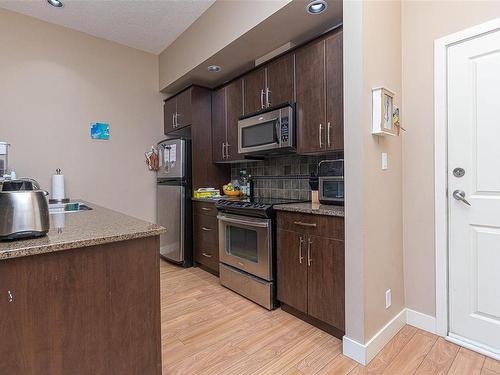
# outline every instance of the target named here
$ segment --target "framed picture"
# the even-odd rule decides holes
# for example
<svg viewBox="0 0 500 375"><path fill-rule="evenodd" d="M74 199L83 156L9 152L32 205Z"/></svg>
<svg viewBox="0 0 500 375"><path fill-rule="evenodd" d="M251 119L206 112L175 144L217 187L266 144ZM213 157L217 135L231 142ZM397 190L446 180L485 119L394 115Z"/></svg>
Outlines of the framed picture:
<svg viewBox="0 0 500 375"><path fill-rule="evenodd" d="M385 88L381 87L372 89L372 119L373 123L372 134L377 135L388 135L395 136L399 134L399 130L397 126L396 127L393 120L394 102L394 93Z"/></svg>
<svg viewBox="0 0 500 375"><path fill-rule="evenodd" d="M109 124L105 123L101 123L95 122L97 123L91 123L90 129L90 133L91 139L105 140L109 140L110 133L109 132Z"/></svg>

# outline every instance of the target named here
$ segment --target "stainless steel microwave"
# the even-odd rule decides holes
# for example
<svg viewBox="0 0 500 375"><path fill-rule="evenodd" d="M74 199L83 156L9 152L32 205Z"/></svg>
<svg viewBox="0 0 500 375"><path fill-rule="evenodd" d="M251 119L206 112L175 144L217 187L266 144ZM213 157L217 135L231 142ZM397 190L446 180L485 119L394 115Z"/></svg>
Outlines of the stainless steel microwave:
<svg viewBox="0 0 500 375"><path fill-rule="evenodd" d="M238 122L238 152L241 154L270 154L295 151L295 113L294 106L290 104L253 115L241 118Z"/></svg>

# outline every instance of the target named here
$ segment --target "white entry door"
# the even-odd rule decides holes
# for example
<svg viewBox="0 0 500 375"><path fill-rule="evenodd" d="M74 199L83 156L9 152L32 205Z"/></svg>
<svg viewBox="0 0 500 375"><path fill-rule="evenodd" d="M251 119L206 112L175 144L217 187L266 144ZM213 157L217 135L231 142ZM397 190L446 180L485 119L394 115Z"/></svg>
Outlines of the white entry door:
<svg viewBox="0 0 500 375"><path fill-rule="evenodd" d="M483 349L500 355L500 30L449 47L447 59L448 75L448 189L449 223L449 335Z"/></svg>

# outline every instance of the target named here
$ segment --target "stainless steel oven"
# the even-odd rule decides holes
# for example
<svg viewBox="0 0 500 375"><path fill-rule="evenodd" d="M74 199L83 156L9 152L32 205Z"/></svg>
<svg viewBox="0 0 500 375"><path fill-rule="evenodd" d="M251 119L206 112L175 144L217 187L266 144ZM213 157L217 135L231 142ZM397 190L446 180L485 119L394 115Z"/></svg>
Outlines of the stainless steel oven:
<svg viewBox="0 0 500 375"><path fill-rule="evenodd" d="M289 103L284 106L242 118L238 122L238 152L241 154L263 154L287 152L295 151L295 135L294 106Z"/></svg>
<svg viewBox="0 0 500 375"><path fill-rule="evenodd" d="M219 227L219 258L220 262L238 269L267 281L273 281L272 236L272 223L271 219L265 218L259 218L223 213L219 213L218 217Z"/></svg>

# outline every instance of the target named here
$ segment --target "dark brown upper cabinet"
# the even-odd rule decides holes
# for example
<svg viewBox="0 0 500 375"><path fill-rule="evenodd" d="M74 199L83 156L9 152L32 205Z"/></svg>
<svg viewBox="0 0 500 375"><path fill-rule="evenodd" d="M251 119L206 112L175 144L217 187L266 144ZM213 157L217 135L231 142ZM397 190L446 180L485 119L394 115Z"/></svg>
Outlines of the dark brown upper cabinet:
<svg viewBox="0 0 500 375"><path fill-rule="evenodd" d="M265 80L266 73L265 69L257 69L247 74L243 77L244 93L244 113L247 114L255 112L265 108L265 97L266 78Z"/></svg>
<svg viewBox="0 0 500 375"><path fill-rule="evenodd" d="M213 148L212 153L214 162L226 162L230 161L243 160L243 156L238 153L238 119L243 113L243 81L239 79L230 83L215 91L212 97L212 130Z"/></svg>
<svg viewBox="0 0 500 375"><path fill-rule="evenodd" d="M343 103L342 30L329 35L325 38L302 47L296 53L296 96L298 127L297 131L298 145L298 152L303 154L325 152L343 149Z"/></svg>
<svg viewBox="0 0 500 375"><path fill-rule="evenodd" d="M295 101L295 53L290 53L270 63L266 68L267 74L267 87L268 89L266 98L268 106L275 106L283 103Z"/></svg>
<svg viewBox="0 0 500 375"><path fill-rule="evenodd" d="M269 107L278 105L287 102L294 102L294 54L291 53L277 59L268 64L264 67L253 71L243 76L244 96L244 114L256 112Z"/></svg>
<svg viewBox="0 0 500 375"><path fill-rule="evenodd" d="M185 90L171 98L167 99L164 104L164 133L166 134L192 124L192 87Z"/></svg>
<svg viewBox="0 0 500 375"><path fill-rule="evenodd" d="M173 130L175 130L175 125L174 127L175 122L176 106L176 100L177 99L174 98L167 100L164 103L164 133L166 134Z"/></svg>

